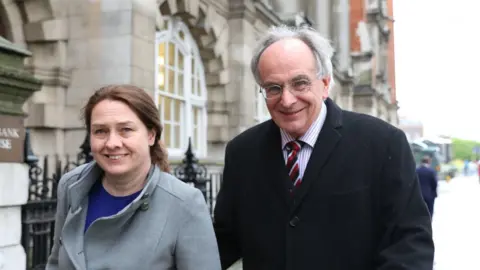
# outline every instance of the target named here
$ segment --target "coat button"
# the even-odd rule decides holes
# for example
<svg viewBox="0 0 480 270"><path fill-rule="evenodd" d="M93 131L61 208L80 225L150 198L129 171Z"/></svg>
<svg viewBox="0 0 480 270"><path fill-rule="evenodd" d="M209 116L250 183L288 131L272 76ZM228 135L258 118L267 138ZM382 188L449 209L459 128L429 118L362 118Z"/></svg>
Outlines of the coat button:
<svg viewBox="0 0 480 270"><path fill-rule="evenodd" d="M141 199L147 199L150 195L147 191L142 197Z"/></svg>
<svg viewBox="0 0 480 270"><path fill-rule="evenodd" d="M296 227L296 226L299 222L300 221L298 217L296 215L294 218L290 220L289 225L292 227Z"/></svg>
<svg viewBox="0 0 480 270"><path fill-rule="evenodd" d="M145 202L141 204L140 209L143 211L145 211L149 209L149 203L147 202Z"/></svg>
<svg viewBox="0 0 480 270"><path fill-rule="evenodd" d="M63 238L61 237L59 237L59 244L62 245L63 245Z"/></svg>

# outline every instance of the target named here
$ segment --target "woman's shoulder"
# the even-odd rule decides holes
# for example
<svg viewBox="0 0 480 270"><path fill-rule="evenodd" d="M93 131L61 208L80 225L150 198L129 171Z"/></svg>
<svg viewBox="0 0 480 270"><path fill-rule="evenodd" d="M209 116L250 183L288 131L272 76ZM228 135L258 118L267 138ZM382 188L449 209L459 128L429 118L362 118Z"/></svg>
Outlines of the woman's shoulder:
<svg viewBox="0 0 480 270"><path fill-rule="evenodd" d="M91 169L93 165L92 163L87 163L78 166L64 174L60 179L58 183L58 187L59 191L63 191L64 190L69 186L80 179L82 175L84 175L87 171Z"/></svg>
<svg viewBox="0 0 480 270"><path fill-rule="evenodd" d="M160 172L160 178L157 184L157 188L181 201L187 201L193 197L197 192L201 192L198 189L182 181L170 173Z"/></svg>
<svg viewBox="0 0 480 270"><path fill-rule="evenodd" d="M165 172L161 172L159 176L160 178L157 184L157 189L163 196L167 196L177 204L189 212L194 211L198 211L199 208L206 208L206 203L203 195L200 190L196 188L192 185L185 183L173 175Z"/></svg>

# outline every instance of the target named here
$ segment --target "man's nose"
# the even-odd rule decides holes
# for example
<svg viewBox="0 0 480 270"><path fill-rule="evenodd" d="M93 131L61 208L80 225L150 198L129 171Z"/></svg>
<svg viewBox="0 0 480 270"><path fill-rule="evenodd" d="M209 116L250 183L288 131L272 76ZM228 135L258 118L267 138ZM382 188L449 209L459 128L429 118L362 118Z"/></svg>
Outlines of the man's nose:
<svg viewBox="0 0 480 270"><path fill-rule="evenodd" d="M294 103L295 103L297 99L296 96L292 94L289 90L290 89L284 88L282 92L280 100L280 104L285 107L289 107Z"/></svg>

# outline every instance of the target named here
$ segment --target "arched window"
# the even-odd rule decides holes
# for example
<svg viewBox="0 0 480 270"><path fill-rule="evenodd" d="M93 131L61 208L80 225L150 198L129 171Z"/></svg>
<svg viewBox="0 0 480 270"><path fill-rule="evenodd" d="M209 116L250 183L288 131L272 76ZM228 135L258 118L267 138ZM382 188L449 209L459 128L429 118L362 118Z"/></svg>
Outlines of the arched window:
<svg viewBox="0 0 480 270"><path fill-rule="evenodd" d="M189 138L191 138L194 152L198 156L207 156L207 135L206 131L207 125L207 114L206 110L207 94L203 64L196 43L191 35L187 26L178 18L170 18L165 25L165 29L156 34L155 82L156 88L156 101L159 108L160 118L164 128L162 138L168 149L170 156L182 156L186 150Z"/></svg>

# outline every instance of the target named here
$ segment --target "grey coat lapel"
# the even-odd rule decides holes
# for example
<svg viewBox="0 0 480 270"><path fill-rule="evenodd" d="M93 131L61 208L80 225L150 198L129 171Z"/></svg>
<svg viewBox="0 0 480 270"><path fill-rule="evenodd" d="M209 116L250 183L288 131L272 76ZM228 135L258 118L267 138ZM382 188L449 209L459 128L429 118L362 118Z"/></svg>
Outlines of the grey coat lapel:
<svg viewBox="0 0 480 270"><path fill-rule="evenodd" d="M95 182L100 179L103 173L96 163L92 161L81 173L81 177L67 188L67 194L68 210L62 232L62 243L73 265L78 269L86 269L86 262L84 252L84 228L86 217L88 201L88 193Z"/></svg>
<svg viewBox="0 0 480 270"><path fill-rule="evenodd" d="M62 239L63 245L74 266L78 269L86 269L86 262L84 248L84 229L88 205L88 194L94 183L102 177L103 173L102 169L93 161L82 172L81 177L67 188L67 198L69 210L62 231ZM117 214L108 219L115 219L115 225L110 228L112 232L114 231L118 233L126 222L130 219L137 209L146 211L149 207L149 198L154 191L160 177L160 171L157 166L152 166L147 177L147 182L144 188L138 197L128 206Z"/></svg>
<svg viewBox="0 0 480 270"><path fill-rule="evenodd" d="M62 236L61 240L65 250L75 268L78 269L86 269L86 262L83 249L84 249L84 234L83 234L86 215L85 208L81 207L74 212L71 213L72 209L68 212L62 232Z"/></svg>

